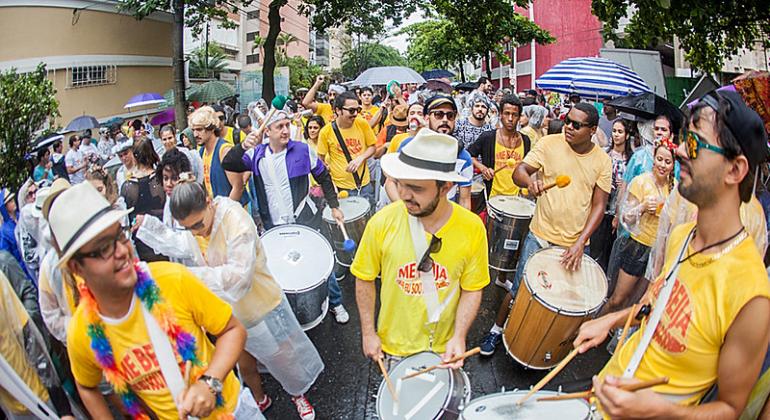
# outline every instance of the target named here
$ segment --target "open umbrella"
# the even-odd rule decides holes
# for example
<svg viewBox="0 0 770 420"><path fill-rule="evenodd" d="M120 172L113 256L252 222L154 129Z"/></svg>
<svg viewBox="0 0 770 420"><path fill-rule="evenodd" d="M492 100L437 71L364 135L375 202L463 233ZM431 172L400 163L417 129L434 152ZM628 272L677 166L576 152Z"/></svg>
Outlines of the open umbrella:
<svg viewBox="0 0 770 420"><path fill-rule="evenodd" d="M123 118L117 117L113 117L108 120L102 123L101 126L104 127L110 127L115 124L122 124L123 122Z"/></svg>
<svg viewBox="0 0 770 420"><path fill-rule="evenodd" d="M33 151L41 150L48 147L57 141L61 141L65 138L62 134L55 133L49 134L45 136L41 136L37 138L34 142L33 147Z"/></svg>
<svg viewBox="0 0 770 420"><path fill-rule="evenodd" d="M196 90L189 95L188 100L204 102L215 102L235 95L235 91L234 87L224 82L216 80L213 80L198 86Z"/></svg>
<svg viewBox="0 0 770 420"><path fill-rule="evenodd" d="M395 80L401 84L408 83L422 84L427 81L419 74L415 71L407 67L395 66L389 66L385 67L376 67L365 70L350 84L354 86L364 86L387 85L390 81Z"/></svg>
<svg viewBox="0 0 770 420"><path fill-rule="evenodd" d="M441 69L435 69L433 70L429 70L421 73L422 77L427 80L431 79L450 78L455 77L454 73L447 70Z"/></svg>
<svg viewBox="0 0 770 420"><path fill-rule="evenodd" d="M460 83L453 87L457 90L460 91L470 91L478 88L478 83L474 82L463 82L465 83Z"/></svg>
<svg viewBox="0 0 770 420"><path fill-rule="evenodd" d="M174 108L168 108L163 111L153 116L149 123L152 125L161 125L171 123L175 121L175 115Z"/></svg>
<svg viewBox="0 0 770 420"><path fill-rule="evenodd" d="M544 73L536 82L537 88L567 94L576 94L588 98L610 98L618 96L632 95L651 91L648 85L632 70L626 66L608 59L595 57L571 58L561 62Z"/></svg>
<svg viewBox="0 0 770 420"><path fill-rule="evenodd" d="M164 97L166 101L166 105L170 107L175 105L174 90L170 89L164 93ZM185 97L187 100L191 100L191 98L198 89L200 85L192 85L185 90Z"/></svg>
<svg viewBox="0 0 770 420"><path fill-rule="evenodd" d="M64 133L82 131L87 129L98 128L100 124L97 119L92 116L83 115L74 119L67 125L63 131Z"/></svg>
<svg viewBox="0 0 770 420"><path fill-rule="evenodd" d="M667 115L672 122L672 130L675 134L682 125L684 116L678 108L665 99L651 92L647 92L635 95L619 97L607 103L614 107L619 111L637 116L641 118L650 120L655 118L660 115Z"/></svg>
<svg viewBox="0 0 770 420"><path fill-rule="evenodd" d="M163 104L166 100L163 96L157 93L140 93L130 98L128 102L124 105L124 109L143 106L152 105Z"/></svg>

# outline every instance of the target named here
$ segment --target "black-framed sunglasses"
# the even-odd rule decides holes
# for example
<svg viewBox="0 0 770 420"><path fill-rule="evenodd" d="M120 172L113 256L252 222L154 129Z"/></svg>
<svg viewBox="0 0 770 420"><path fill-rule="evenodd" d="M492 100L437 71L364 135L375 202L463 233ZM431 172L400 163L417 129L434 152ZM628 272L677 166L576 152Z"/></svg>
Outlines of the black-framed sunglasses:
<svg viewBox="0 0 770 420"><path fill-rule="evenodd" d="M456 118L457 114L453 111L447 111L433 110L435 111L429 111L431 112L429 114L433 115L436 119L441 120L445 118L445 117L450 121L454 121Z"/></svg>
<svg viewBox="0 0 770 420"><path fill-rule="evenodd" d="M350 113L351 114L356 114L360 113L362 109L361 107L351 108L346 107L342 107L342 109Z"/></svg>
<svg viewBox="0 0 770 420"><path fill-rule="evenodd" d="M75 253L73 258L80 260L87 258L92 258L106 260L110 258L114 255L116 248L118 242L126 244L130 241L130 227L126 226L120 228L117 235L113 238L100 246L95 250L91 252L81 253Z"/></svg>
<svg viewBox="0 0 770 420"><path fill-rule="evenodd" d="M204 218L190 226L185 228L185 230L192 231L198 231L202 230L205 226L205 215Z"/></svg>
<svg viewBox="0 0 770 420"><path fill-rule="evenodd" d="M442 245L442 240L438 236L432 235L431 241L428 248L422 257L418 265L418 270L421 272L425 272L427 273L433 270L434 261L430 254L432 254L440 252Z"/></svg>
<svg viewBox="0 0 770 420"><path fill-rule="evenodd" d="M585 127L590 127L592 126L588 123L581 122L572 120L568 117L565 117L564 124L565 122L565 126L567 126L571 125L573 129L578 130Z"/></svg>

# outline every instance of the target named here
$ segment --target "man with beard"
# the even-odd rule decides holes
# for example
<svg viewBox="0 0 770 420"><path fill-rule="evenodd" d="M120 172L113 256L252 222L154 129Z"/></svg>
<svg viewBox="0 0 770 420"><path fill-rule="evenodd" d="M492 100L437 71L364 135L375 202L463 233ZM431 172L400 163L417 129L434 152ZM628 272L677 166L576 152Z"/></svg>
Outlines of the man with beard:
<svg viewBox="0 0 770 420"><path fill-rule="evenodd" d="M770 289L762 259L740 219L739 206L751 198L755 170L768 157L767 138L760 117L744 103L737 93L713 91L706 95L694 106L683 141L676 153L681 165L681 178L678 189L682 196L698 207L697 221L680 225L671 233L662 274L652 285L642 302L652 305L649 318L642 322L639 331L631 336L615 353L593 383L598 403L605 416L616 418L736 418L742 413L763 361L764 352L770 333ZM610 328L621 326L632 313L630 308L583 324L574 343L581 353L602 343ZM661 376L670 377L667 384L634 393L622 390L621 385ZM712 386L718 384L718 393L715 400L697 405Z"/></svg>
<svg viewBox="0 0 770 420"><path fill-rule="evenodd" d="M330 84L327 93L328 103L316 102L316 94L325 80L324 75L319 75L313 85L303 98L302 105L305 109L312 110L314 114L322 117L327 125L328 124L335 119L335 113L333 107L337 94L338 95L346 91L343 86L335 84Z"/></svg>
<svg viewBox="0 0 770 420"><path fill-rule="evenodd" d="M466 149L475 142L482 133L489 131L494 130L494 127L486 121L489 110L490 104L486 96L478 94L473 94L469 100L471 108L469 116L458 121L455 128L454 135L463 147Z"/></svg>
<svg viewBox="0 0 770 420"><path fill-rule="evenodd" d="M442 353L445 361L466 351L466 334L476 316L481 300L482 289L489 283L486 233L482 222L475 214L448 200L446 196L454 183L468 181L455 171L458 143L451 136L423 128L400 152L387 154L382 159L383 170L394 179L401 200L387 206L373 216L367 225L350 271L356 276L356 298L361 319L363 354L376 361L388 355L390 361L422 351ZM376 294L375 279L381 273L382 280L379 317L376 329L374 319ZM455 369L462 366L461 360L449 366Z"/></svg>

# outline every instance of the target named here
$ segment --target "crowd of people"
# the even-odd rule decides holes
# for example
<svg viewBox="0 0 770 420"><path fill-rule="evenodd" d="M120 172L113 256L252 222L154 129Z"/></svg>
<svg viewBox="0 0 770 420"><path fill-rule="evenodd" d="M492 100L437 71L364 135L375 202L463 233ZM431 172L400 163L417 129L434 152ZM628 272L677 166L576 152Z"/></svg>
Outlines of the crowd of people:
<svg viewBox="0 0 770 420"><path fill-rule="evenodd" d="M326 280L331 316L338 325L351 320L344 301L356 300L364 356L389 367L418 351L438 352L451 370L463 367L462 353L477 343L486 357L500 348L506 321L524 280L527 263L539 249L558 247L562 269L578 273L588 257L599 263L609 284L604 306L575 332L574 345L581 354L621 335L630 320L632 332L593 380L597 413L609 418L699 416L729 418L760 413L770 390L764 383L770 330L770 287L764 261L768 242L767 193L762 182L768 156L767 133L760 118L736 92L714 91L704 96L683 116L663 113L650 120L618 113L608 102L588 103L577 96L498 90L483 76L474 91L455 93L449 83L348 89L319 76L312 86L281 109L270 109L264 101L246 106L243 113L216 103L190 109L187 128L154 127L141 120L100 128L96 140L91 129L68 136L66 154L60 140L30 156L30 179L17 191L2 190L0 242L0 332L0 354L26 388L21 392L0 384L0 402L7 418L130 416L134 418L262 418L273 402L263 389L259 367L264 366L290 396L301 419L312 420L317 414L306 394L326 367L313 342L307 337L273 272L259 235L273 228L293 224L324 230L323 210L328 207L335 226L347 223L342 202L351 196L367 200L370 210L351 265L338 264ZM515 265L509 271L490 269L486 206L478 203L500 196L521 197L535 207ZM493 282L507 290L494 323L480 343L465 342L481 306L483 290ZM638 392L623 390L626 383L668 377L669 383ZM348 275L355 278L355 296L343 296L338 281ZM567 174L569 185L550 188Z"/></svg>

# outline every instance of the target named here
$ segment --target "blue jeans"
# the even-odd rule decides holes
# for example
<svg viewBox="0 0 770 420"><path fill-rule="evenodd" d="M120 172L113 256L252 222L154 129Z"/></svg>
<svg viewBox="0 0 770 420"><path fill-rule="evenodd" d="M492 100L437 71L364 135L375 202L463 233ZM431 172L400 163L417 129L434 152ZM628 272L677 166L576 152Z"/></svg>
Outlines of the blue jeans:
<svg viewBox="0 0 770 420"><path fill-rule="evenodd" d="M542 248L536 239L532 232L528 232L523 244L517 265L512 287L510 293L515 298L519 288L526 264L529 259L534 253ZM587 245L584 249L584 255L588 255L589 248Z"/></svg>
<svg viewBox="0 0 770 420"><path fill-rule="evenodd" d="M348 189L346 190L340 189L340 191L347 191L350 196L359 196L367 199L370 205L370 208L374 208L375 203L375 191L374 186L372 181L370 183L362 187L360 191L356 189Z"/></svg>
<svg viewBox="0 0 770 420"><path fill-rule="evenodd" d="M334 272L332 272L328 279L329 303L329 307L333 308L342 304L342 293Z"/></svg>

